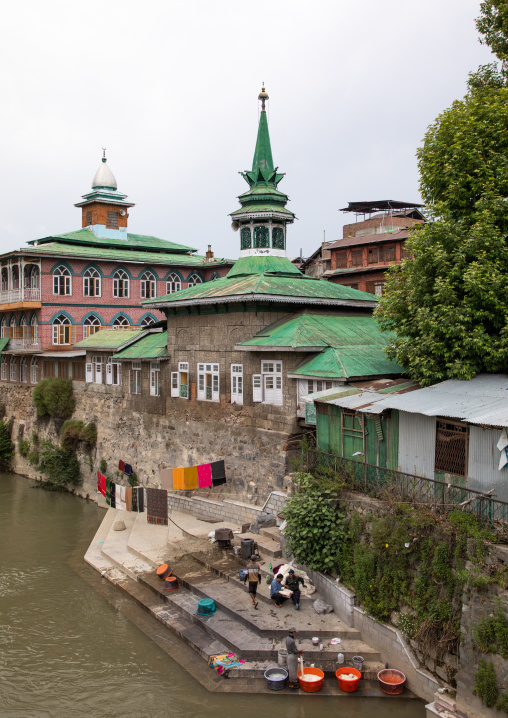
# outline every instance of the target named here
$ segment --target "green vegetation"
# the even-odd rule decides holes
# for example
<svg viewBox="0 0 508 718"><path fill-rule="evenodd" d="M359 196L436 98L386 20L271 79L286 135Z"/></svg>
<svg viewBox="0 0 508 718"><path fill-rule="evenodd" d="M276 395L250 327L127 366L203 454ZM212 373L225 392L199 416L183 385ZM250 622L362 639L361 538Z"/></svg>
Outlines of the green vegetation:
<svg viewBox="0 0 508 718"><path fill-rule="evenodd" d="M104 475L106 474L107 470L107 463L105 459L103 457L100 462L100 472Z"/></svg>
<svg viewBox="0 0 508 718"><path fill-rule="evenodd" d="M19 436L18 441L18 450L20 455L25 458L29 456L28 455L30 451L30 441Z"/></svg>
<svg viewBox="0 0 508 718"><path fill-rule="evenodd" d="M97 439L97 432L95 424L91 422L85 425L83 422L72 419L67 419L63 425L60 434L60 438L62 447L70 451L76 451L80 445L86 450L90 450L95 447Z"/></svg>
<svg viewBox="0 0 508 718"><path fill-rule="evenodd" d="M491 708L495 707L499 694L495 671L492 663L480 659L478 671L475 674L475 691L480 699L487 707Z"/></svg>
<svg viewBox="0 0 508 718"><path fill-rule="evenodd" d="M60 428L65 421L71 417L74 411L76 402L73 393L72 384L72 380L56 379L42 379L34 388L32 396L33 403L36 409L38 418L52 417L57 428Z"/></svg>
<svg viewBox="0 0 508 718"><path fill-rule="evenodd" d="M129 485L133 487L138 486L138 479L137 474L138 473L134 472L129 476L127 478Z"/></svg>
<svg viewBox="0 0 508 718"><path fill-rule="evenodd" d="M47 440L42 440L40 445L38 469L47 476L47 480L41 483L41 487L51 490L66 490L70 487L80 485L82 481L80 474L79 463L75 452L56 446Z"/></svg>
<svg viewBox="0 0 508 718"><path fill-rule="evenodd" d="M11 439L11 435L12 425L10 421L6 419L0 419L0 470L6 470L9 466L15 450L14 444Z"/></svg>
<svg viewBox="0 0 508 718"><path fill-rule="evenodd" d="M508 659L508 621L504 612L500 600L494 614L482 618L473 628L473 634L474 640L479 649L484 653L489 653L501 655L504 659Z"/></svg>

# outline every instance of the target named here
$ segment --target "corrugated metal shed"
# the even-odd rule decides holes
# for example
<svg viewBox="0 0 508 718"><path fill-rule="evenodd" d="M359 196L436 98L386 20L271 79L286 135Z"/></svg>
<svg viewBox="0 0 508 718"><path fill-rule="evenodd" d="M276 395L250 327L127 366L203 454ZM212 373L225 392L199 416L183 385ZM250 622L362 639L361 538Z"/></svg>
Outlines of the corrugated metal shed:
<svg viewBox="0 0 508 718"><path fill-rule="evenodd" d="M113 356L114 359L123 360L162 359L168 359L170 355L167 350L167 332L162 332L150 334L145 336Z"/></svg>
<svg viewBox="0 0 508 718"><path fill-rule="evenodd" d="M469 381L450 380L406 394L387 398L384 402L384 408L391 408L406 412L420 414L428 416L441 416L453 418L473 424L503 427L508 427L508 375L502 374L493 375L481 374Z"/></svg>
<svg viewBox="0 0 508 718"><path fill-rule="evenodd" d="M413 414L401 411L399 415L399 442L398 465L399 471L427 478L434 478L436 423L435 418ZM420 392L416 391L412 395Z"/></svg>

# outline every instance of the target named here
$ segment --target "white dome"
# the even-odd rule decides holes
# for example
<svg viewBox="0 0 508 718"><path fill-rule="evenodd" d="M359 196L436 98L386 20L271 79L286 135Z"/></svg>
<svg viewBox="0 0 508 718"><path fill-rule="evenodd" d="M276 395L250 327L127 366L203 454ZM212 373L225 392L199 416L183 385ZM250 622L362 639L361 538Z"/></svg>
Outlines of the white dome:
<svg viewBox="0 0 508 718"><path fill-rule="evenodd" d="M115 178L113 174L107 165L107 160L103 157L101 165L98 169L93 179L92 184L92 189L103 187L112 189L117 190L117 183Z"/></svg>

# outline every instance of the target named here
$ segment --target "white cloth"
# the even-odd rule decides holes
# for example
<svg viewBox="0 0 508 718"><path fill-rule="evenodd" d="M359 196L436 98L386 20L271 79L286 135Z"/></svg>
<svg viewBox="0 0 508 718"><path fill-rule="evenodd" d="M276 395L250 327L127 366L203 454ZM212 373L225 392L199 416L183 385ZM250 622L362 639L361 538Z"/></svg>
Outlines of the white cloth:
<svg viewBox="0 0 508 718"><path fill-rule="evenodd" d="M500 459L498 469L500 470L504 468L508 463L508 447L502 449L500 455Z"/></svg>
<svg viewBox="0 0 508 718"><path fill-rule="evenodd" d="M283 577L282 584L284 584L287 577L290 569L294 569L295 576L300 576L304 580L305 586L301 586L300 589L301 595L305 596L309 596L313 594L316 590L310 579L307 574L303 571L294 567L291 562L283 565L277 570L277 575L281 573Z"/></svg>

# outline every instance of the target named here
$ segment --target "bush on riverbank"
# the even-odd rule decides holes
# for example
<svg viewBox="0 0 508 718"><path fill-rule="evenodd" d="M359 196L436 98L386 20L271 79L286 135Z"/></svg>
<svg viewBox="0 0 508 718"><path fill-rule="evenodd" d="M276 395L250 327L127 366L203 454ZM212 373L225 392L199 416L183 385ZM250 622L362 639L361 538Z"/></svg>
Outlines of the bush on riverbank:
<svg viewBox="0 0 508 718"><path fill-rule="evenodd" d="M72 487L80 485L82 481L79 464L76 453L55 445L51 442L43 439L40 444L38 470L46 475L47 479L41 483L41 487L51 490L66 490Z"/></svg>
<svg viewBox="0 0 508 718"><path fill-rule="evenodd" d="M0 470L5 471L9 466L15 450L14 444L11 439L11 435L12 425L10 421L6 419L0 419Z"/></svg>
<svg viewBox="0 0 508 718"><path fill-rule="evenodd" d="M57 379L52 379L48 378L40 381L34 388L32 396L32 400L37 412L37 418L42 419L48 417L52 417L58 430L65 421L71 417L75 409L76 402L73 392L71 380Z"/></svg>
<svg viewBox="0 0 508 718"><path fill-rule="evenodd" d="M60 434L61 444L64 449L71 451L76 451L81 443L85 451L89 451L95 447L97 440L97 432L96 425L92 422L85 424L80 421L72 419L67 419L63 425Z"/></svg>

